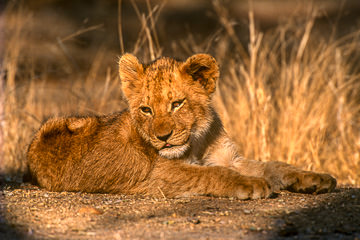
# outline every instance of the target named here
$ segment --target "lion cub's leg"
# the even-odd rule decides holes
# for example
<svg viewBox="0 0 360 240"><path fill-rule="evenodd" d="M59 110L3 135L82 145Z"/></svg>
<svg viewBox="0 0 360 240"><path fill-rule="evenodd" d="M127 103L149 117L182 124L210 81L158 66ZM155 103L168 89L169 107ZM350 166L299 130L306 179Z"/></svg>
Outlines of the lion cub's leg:
<svg viewBox="0 0 360 240"><path fill-rule="evenodd" d="M207 195L231 197L235 197L241 199L253 199L266 198L272 193L269 185L265 179L240 175L239 173L227 168L219 166L202 166L186 164L180 161L164 159L161 159L156 162L154 167L148 178L139 189L136 189L136 192L146 192L152 195L164 195L167 197L179 197L195 195Z"/></svg>
<svg viewBox="0 0 360 240"><path fill-rule="evenodd" d="M239 158L233 161L233 166L236 170L242 174L250 176L264 177L270 184L273 191L277 191L283 189L295 192L308 193L323 193L333 191L336 185L336 181L333 177L328 174L317 173L309 171L305 171L298 168L294 166L281 162L276 161L264 162L254 160L250 160Z"/></svg>
<svg viewBox="0 0 360 240"><path fill-rule="evenodd" d="M316 173L309 171L304 171L294 166L281 162L275 161L265 162L246 159L241 157L237 154L237 150L235 146L225 133L223 133L212 147L210 156L206 160L205 165L215 165L227 167L233 169L242 175L263 178L269 182L273 191L277 191L281 189L289 190L294 192L313 193L313 192L317 193L330 192L336 187L336 180L331 176L327 174Z"/></svg>
<svg viewBox="0 0 360 240"><path fill-rule="evenodd" d="M272 161L265 164L264 173L264 177L281 189L285 189L290 191L304 193L324 193L333 191L336 186L336 179L331 176L331 175L323 173L318 173L310 171L305 171L288 164L282 162Z"/></svg>

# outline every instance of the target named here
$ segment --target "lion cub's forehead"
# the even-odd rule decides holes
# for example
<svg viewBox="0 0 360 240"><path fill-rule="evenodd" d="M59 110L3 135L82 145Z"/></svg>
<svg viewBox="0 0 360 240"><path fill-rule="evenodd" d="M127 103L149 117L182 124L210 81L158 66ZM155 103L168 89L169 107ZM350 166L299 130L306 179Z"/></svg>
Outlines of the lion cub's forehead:
<svg viewBox="0 0 360 240"><path fill-rule="evenodd" d="M144 93L145 101L148 105L155 101L170 101L181 96L183 84L181 80L181 76L179 68L181 63L173 59L169 58L161 58L150 64L145 66L144 83Z"/></svg>

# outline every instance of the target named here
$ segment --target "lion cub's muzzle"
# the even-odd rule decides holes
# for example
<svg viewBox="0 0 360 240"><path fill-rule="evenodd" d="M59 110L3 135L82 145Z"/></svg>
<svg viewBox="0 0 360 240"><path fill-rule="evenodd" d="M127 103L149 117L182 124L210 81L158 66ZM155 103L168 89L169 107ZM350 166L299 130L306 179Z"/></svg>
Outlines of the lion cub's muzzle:
<svg viewBox="0 0 360 240"><path fill-rule="evenodd" d="M176 131L172 130L170 132L165 135L156 135L153 137L151 142L153 146L157 149L158 149L160 155L163 157L171 159L176 158L182 157L190 147L190 135L185 132L176 133L174 132Z"/></svg>
<svg viewBox="0 0 360 240"><path fill-rule="evenodd" d="M170 131L170 132L163 134L157 134L156 137L158 139L161 141L166 142L170 137L173 133L173 130Z"/></svg>
<svg viewBox="0 0 360 240"><path fill-rule="evenodd" d="M189 141L190 137L190 132L186 126L179 126L168 116L164 117L159 117L154 119L152 127L153 130L151 134L151 144L158 150L160 155L163 157L171 159L176 158L182 157L190 147Z"/></svg>

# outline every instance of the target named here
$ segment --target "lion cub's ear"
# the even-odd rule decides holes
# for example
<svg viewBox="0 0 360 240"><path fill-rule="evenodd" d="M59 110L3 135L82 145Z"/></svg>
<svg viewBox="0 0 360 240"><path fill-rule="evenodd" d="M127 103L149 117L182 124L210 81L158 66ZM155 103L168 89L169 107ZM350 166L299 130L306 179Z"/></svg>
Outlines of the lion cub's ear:
<svg viewBox="0 0 360 240"><path fill-rule="evenodd" d="M219 76L219 68L215 59L211 56L207 54L195 54L187 59L181 68L181 71L191 75L194 80L199 82L205 89L209 95L215 91L216 86L216 82Z"/></svg>
<svg viewBox="0 0 360 240"><path fill-rule="evenodd" d="M141 86L141 79L143 72L143 67L142 65L134 55L130 54L127 53L122 56L119 61L119 73L122 83L122 89L126 97L127 98L136 92L140 90Z"/></svg>

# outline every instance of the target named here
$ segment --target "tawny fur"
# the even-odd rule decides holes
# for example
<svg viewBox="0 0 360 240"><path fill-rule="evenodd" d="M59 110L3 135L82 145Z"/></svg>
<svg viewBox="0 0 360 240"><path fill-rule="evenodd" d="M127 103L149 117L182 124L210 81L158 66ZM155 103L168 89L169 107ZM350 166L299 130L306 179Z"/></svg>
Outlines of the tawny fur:
<svg viewBox="0 0 360 240"><path fill-rule="evenodd" d="M336 180L329 175L305 171L281 162L263 162L244 159L238 153L235 146L226 133L219 117L211 105L211 96L214 91L219 74L218 66L214 58L206 54L198 54L190 57L184 62L176 61L170 58L161 58L148 65L141 64L136 57L127 53L119 60L119 72L122 82L122 89L130 107L122 112L104 116L70 117L49 119L37 132L28 150L29 169L32 177L40 186L52 191L70 191L137 194L172 197L199 195L207 195L236 197L242 199L267 198L274 190L286 189L298 192L331 192L336 186Z"/></svg>

